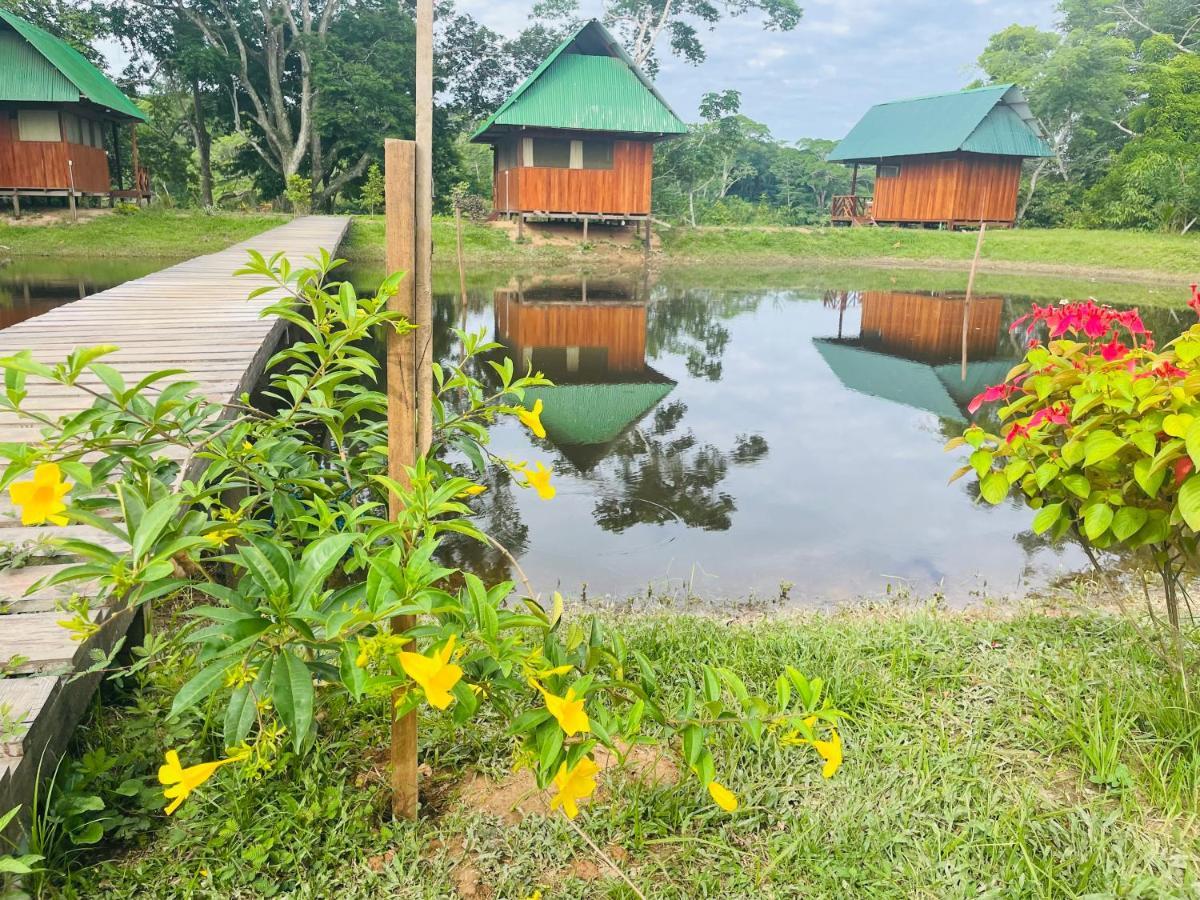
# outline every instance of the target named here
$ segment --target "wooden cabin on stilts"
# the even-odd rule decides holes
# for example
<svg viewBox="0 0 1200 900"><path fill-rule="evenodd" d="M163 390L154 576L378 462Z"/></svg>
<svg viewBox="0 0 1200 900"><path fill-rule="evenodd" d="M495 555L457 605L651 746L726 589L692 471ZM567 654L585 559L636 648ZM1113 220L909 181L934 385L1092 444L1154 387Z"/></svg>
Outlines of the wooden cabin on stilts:
<svg viewBox="0 0 1200 900"><path fill-rule="evenodd" d="M81 197L149 200L150 181L138 158L136 124L146 119L136 105L96 67L71 46L7 10L0 8L0 198L7 198L18 216L22 197L64 197L73 211ZM131 128L128 183L122 166L120 128Z"/></svg>
<svg viewBox="0 0 1200 900"><path fill-rule="evenodd" d="M602 25L592 19L563 41L472 136L473 142L491 144L494 152L493 206L496 213L516 217L520 229L528 219L582 221L586 241L588 222L643 222L648 236L652 204L653 151L655 142L687 132L687 127Z"/></svg>
<svg viewBox="0 0 1200 900"><path fill-rule="evenodd" d="M834 224L851 225L881 224L952 228L981 225L1012 227L1015 223L1023 159L1053 156L1021 90L1013 84L998 85L873 106L827 158L853 166L851 194L833 197L831 215ZM859 194L859 172L862 165L875 167L874 196Z"/></svg>

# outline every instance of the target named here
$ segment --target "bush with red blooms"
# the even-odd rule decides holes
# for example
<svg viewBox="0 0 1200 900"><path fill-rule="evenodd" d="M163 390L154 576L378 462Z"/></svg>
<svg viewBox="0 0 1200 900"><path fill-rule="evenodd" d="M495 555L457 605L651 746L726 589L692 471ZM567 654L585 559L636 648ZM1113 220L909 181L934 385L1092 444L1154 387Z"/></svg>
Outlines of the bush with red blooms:
<svg viewBox="0 0 1200 900"><path fill-rule="evenodd" d="M1187 581L1200 574L1200 439L1200 322L1159 351L1136 310L1117 310L1091 301L1036 307L1013 326L1025 328L1030 340L1025 358L1010 371L1002 384L988 388L971 402L971 412L985 403L999 403L1000 435L973 425L947 445L947 450L966 445L974 451L952 479L974 472L984 501L999 505L1015 489L1036 512L1032 529L1058 539L1070 533L1082 541L1094 560L1096 550L1126 551L1141 572L1151 571L1162 580L1169 623L1178 631ZM1192 284L1189 305L1200 316L1200 288Z"/></svg>

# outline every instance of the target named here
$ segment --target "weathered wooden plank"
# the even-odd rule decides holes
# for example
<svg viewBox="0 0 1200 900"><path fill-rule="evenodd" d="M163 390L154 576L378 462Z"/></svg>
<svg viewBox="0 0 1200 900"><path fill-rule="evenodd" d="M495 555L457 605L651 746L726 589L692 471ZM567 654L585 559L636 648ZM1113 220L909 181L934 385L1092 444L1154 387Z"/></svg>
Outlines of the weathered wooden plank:
<svg viewBox="0 0 1200 900"><path fill-rule="evenodd" d="M0 718L8 727L0 744L0 754L8 758L23 755L26 735L56 688L58 680L55 676L0 678Z"/></svg>

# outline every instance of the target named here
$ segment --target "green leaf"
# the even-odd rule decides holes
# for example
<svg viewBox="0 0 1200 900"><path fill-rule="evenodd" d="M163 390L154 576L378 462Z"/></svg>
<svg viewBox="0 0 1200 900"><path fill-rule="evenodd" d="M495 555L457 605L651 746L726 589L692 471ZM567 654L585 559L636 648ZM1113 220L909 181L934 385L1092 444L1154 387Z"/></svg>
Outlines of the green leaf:
<svg viewBox="0 0 1200 900"><path fill-rule="evenodd" d="M1039 489L1043 489L1059 475L1060 469L1054 462L1044 462L1036 469L1035 473L1036 484Z"/></svg>
<svg viewBox="0 0 1200 900"><path fill-rule="evenodd" d="M307 666L291 650L285 650L278 658L273 670L272 700L284 723L292 734L294 748L298 753L312 725L314 697L312 678Z"/></svg>
<svg viewBox="0 0 1200 900"><path fill-rule="evenodd" d="M1106 460L1124 447L1127 443L1111 431L1101 429L1088 434L1084 442L1084 466L1090 466Z"/></svg>
<svg viewBox="0 0 1200 900"><path fill-rule="evenodd" d="M1200 465L1200 419L1196 419L1188 429L1185 438L1185 445L1186 451L1194 464Z"/></svg>
<svg viewBox="0 0 1200 900"><path fill-rule="evenodd" d="M1045 532L1057 523L1062 513L1063 507L1063 503L1056 503L1044 507L1039 510L1033 521L1032 528L1036 534L1041 534Z"/></svg>
<svg viewBox="0 0 1200 900"><path fill-rule="evenodd" d="M686 763L690 766L695 765L704 747L704 731L700 726L692 724L683 729L682 737L683 751Z"/></svg>
<svg viewBox="0 0 1200 900"><path fill-rule="evenodd" d="M1148 513L1139 507L1124 506L1117 511L1112 524L1112 532L1119 541L1125 541L1139 531L1148 519Z"/></svg>
<svg viewBox="0 0 1200 900"><path fill-rule="evenodd" d="M1062 459L1070 466L1075 466L1079 464L1083 461L1085 454L1084 447L1082 443L1076 440L1070 440L1062 446Z"/></svg>
<svg viewBox="0 0 1200 900"><path fill-rule="evenodd" d="M1063 486L1082 499L1087 499L1091 492L1091 485L1089 480L1084 476L1077 473L1064 475L1061 479Z"/></svg>
<svg viewBox="0 0 1200 900"><path fill-rule="evenodd" d="M311 543L304 550L295 578L293 593L293 602L298 607L302 607L310 602L357 538L355 534L332 534Z"/></svg>
<svg viewBox="0 0 1200 900"><path fill-rule="evenodd" d="M993 457L993 453L984 449L978 449L973 452L969 458L969 463L979 477L982 479L991 468Z"/></svg>
<svg viewBox="0 0 1200 900"><path fill-rule="evenodd" d="M1178 414L1168 414L1163 420L1162 425L1162 431L1173 437L1184 438L1194 423L1194 416L1186 413Z"/></svg>
<svg viewBox="0 0 1200 900"><path fill-rule="evenodd" d="M1142 459L1135 462L1133 469L1133 475L1135 480L1149 498L1155 498L1165 479L1166 475L1165 468L1155 469L1153 461L1149 459Z"/></svg>
<svg viewBox="0 0 1200 900"><path fill-rule="evenodd" d="M993 505L1001 503L1007 495L1010 486L1008 480L1002 472L992 472L980 481L980 492L984 500Z"/></svg>
<svg viewBox="0 0 1200 900"><path fill-rule="evenodd" d="M1179 491L1178 498L1178 509L1185 522L1191 530L1195 532L1200 531L1200 474L1192 474L1183 484Z"/></svg>
<svg viewBox="0 0 1200 900"><path fill-rule="evenodd" d="M174 698L168 718L175 717L209 696L223 683L230 664L228 660L221 660L206 667L184 684Z"/></svg>
<svg viewBox="0 0 1200 900"><path fill-rule="evenodd" d="M1087 508L1084 513L1084 531L1089 540L1096 540L1106 532L1113 521L1114 513L1111 507L1103 503L1097 503Z"/></svg>

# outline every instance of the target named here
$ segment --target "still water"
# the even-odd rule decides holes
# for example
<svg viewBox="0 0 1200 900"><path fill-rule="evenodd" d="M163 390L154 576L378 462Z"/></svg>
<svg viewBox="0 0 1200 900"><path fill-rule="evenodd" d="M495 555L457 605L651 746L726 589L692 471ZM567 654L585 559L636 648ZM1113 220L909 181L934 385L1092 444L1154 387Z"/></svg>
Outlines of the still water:
<svg viewBox="0 0 1200 900"><path fill-rule="evenodd" d="M974 299L967 328L968 372L962 373L963 297L914 291L728 290L653 286L634 280L517 278L468 297L467 328L486 331L516 362L545 372L556 384L535 393L544 400L544 441L512 421L493 429L493 450L500 456L545 463L554 473L559 495L549 503L495 474L481 499L483 524L512 551L537 589L625 598L654 592L714 599L787 597L791 603L814 604L907 589L920 597L940 592L952 603L1016 595L1084 567L1078 547L1051 547L1029 530L1031 514L1016 503L982 505L969 480L946 484L960 461L941 447L969 421L966 405L983 388L1002 379L1022 350L1009 325L1029 308L1029 298L985 296ZM445 360L458 350L448 326L462 322L462 304L450 294L438 297L437 353ZM500 555L464 545L455 562L505 578L509 564ZM1178 333L1191 313L1143 311L1160 338Z"/></svg>
<svg viewBox="0 0 1200 900"><path fill-rule="evenodd" d="M969 480L946 484L960 460L941 447L969 421L966 405L974 394L1002 378L1022 349L1009 327L1030 305L1029 297L984 295L972 302L967 330L968 369L962 378L963 303L960 295L927 291L705 288L677 275L667 285L640 278L496 276L474 283L465 309L451 291L436 295L435 351L445 361L461 352L452 327L482 330L518 363L544 371L556 384L539 390L547 436L541 441L513 421L492 430L495 454L544 464L553 471L559 495L547 503L495 470L485 478L491 489L478 499L483 526L510 549L537 590L625 598L655 593L715 600L788 596L789 603L818 604L906 589L919 597L939 591L953 604L1020 594L1084 567L1078 548L1049 546L1029 530L1030 513L1012 501L995 508L979 502ZM169 260L63 262L41 259L0 265L0 328L169 264ZM496 581L510 576L508 559L486 548L464 542L451 548L452 561ZM1161 342L1193 321L1190 311L1143 308L1143 316Z"/></svg>

